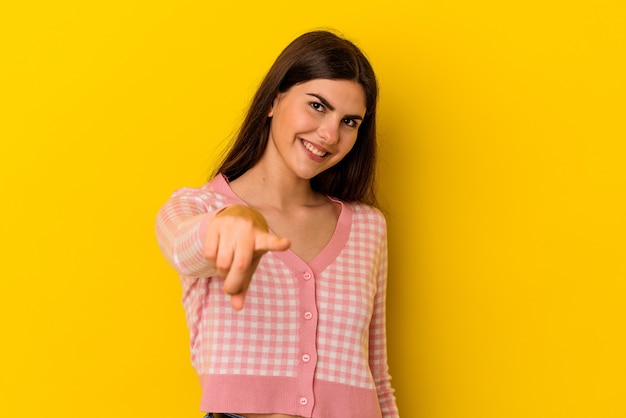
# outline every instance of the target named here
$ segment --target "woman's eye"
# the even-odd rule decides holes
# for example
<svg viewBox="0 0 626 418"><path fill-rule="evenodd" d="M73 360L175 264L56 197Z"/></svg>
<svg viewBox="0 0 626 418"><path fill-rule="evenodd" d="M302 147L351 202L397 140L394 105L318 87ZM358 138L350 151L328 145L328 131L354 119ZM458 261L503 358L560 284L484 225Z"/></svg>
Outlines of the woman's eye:
<svg viewBox="0 0 626 418"><path fill-rule="evenodd" d="M320 112L324 110L324 106L322 103L316 102L311 102L310 104L315 110Z"/></svg>
<svg viewBox="0 0 626 418"><path fill-rule="evenodd" d="M356 121L354 119L346 118L344 120L343 118L343 123L348 126L351 127L356 127L358 126Z"/></svg>

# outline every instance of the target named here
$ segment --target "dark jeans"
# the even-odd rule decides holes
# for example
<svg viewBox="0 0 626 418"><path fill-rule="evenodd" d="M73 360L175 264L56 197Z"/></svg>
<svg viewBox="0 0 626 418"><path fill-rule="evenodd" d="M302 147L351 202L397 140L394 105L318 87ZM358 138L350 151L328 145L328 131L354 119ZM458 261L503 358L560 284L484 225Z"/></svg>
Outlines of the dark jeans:
<svg viewBox="0 0 626 418"><path fill-rule="evenodd" d="M223 413L207 413L204 418L244 418L239 415L235 414Z"/></svg>

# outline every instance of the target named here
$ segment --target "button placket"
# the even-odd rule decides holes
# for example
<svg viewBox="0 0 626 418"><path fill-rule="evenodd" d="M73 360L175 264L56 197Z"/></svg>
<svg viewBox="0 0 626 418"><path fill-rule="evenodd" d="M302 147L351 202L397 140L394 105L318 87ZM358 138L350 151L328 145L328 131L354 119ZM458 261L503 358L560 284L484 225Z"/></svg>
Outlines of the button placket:
<svg viewBox="0 0 626 418"><path fill-rule="evenodd" d="M315 294L316 282L315 277L312 271L308 269L303 269L299 274L299 282L301 309L300 324L299 328L300 332L298 362L298 396L297 398L300 409L299 415L305 416L309 416L315 403L315 396L313 390L313 382L316 366L317 353L316 342L317 328L316 299Z"/></svg>

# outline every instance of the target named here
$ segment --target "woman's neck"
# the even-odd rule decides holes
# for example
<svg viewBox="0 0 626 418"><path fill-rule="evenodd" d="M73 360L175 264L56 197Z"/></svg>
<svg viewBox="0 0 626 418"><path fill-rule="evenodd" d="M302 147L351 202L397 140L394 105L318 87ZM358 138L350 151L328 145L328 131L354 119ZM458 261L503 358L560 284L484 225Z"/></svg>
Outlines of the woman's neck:
<svg viewBox="0 0 626 418"><path fill-rule="evenodd" d="M288 210L289 208L305 206L315 206L326 200L325 197L314 191L311 187L309 180L303 179L281 174L274 169L269 169L262 164L258 164L230 183L234 192L248 204L259 209L264 207L269 208Z"/></svg>

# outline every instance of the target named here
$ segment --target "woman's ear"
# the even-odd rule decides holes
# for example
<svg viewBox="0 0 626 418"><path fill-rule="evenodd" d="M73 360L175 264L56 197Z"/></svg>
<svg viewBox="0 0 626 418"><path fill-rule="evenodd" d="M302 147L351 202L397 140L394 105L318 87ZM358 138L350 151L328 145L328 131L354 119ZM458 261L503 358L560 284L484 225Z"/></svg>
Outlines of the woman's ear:
<svg viewBox="0 0 626 418"><path fill-rule="evenodd" d="M273 117L274 111L274 109L278 102L280 93L279 92L279 96L278 94L273 101L267 116L269 117Z"/></svg>

